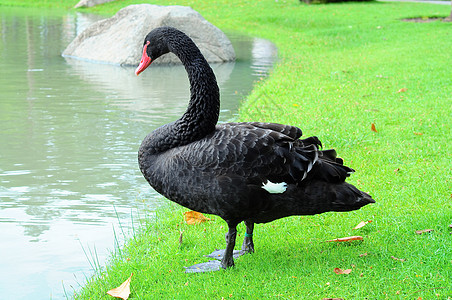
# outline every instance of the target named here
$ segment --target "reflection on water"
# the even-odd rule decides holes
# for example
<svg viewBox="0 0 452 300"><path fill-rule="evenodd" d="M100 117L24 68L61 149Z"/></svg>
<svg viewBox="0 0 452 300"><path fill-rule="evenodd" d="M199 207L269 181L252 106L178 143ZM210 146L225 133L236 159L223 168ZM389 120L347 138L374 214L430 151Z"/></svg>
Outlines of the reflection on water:
<svg viewBox="0 0 452 300"><path fill-rule="evenodd" d="M90 264L84 252L96 251L101 265L114 243L114 230L121 233L120 222L127 232L132 214L140 214L166 202L151 189L142 177L137 165L137 150L143 137L154 128L178 118L185 110L189 95L188 79L182 66L153 66L137 78L132 68L96 64L62 57L59 55L74 36L100 17L80 14L64 15L60 12L5 8L1 7L0 13L0 203L0 290L4 299L36 299L59 298L63 296L62 284L69 292L90 275ZM232 41L238 57L237 62L213 66L222 94L221 121L233 119L240 101L250 92L254 81L266 75L275 58L275 47L264 40L233 36Z"/></svg>
<svg viewBox="0 0 452 300"><path fill-rule="evenodd" d="M71 58L65 58L71 69L67 71L71 73L81 74L80 77L88 85L108 95L109 103L114 106L132 112L143 121L158 125L168 122L177 118L185 111L189 97L189 83L186 71L182 65L168 66L154 65L139 76L131 76L131 68L117 66L106 64L95 64ZM235 67L235 63L226 63L222 64L213 64L212 67L216 75L218 84L222 87L231 81L231 74ZM236 110L237 102L226 96L222 104L222 108L225 113L224 117L231 117ZM164 109L165 114L161 115ZM153 98L153 102L148 100ZM145 126L147 130L150 127Z"/></svg>

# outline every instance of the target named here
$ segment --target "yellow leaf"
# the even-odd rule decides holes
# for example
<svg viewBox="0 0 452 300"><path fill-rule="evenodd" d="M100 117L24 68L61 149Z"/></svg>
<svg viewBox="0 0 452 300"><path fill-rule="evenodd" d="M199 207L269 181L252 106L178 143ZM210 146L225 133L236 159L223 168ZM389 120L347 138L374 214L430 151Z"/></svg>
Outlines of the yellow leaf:
<svg viewBox="0 0 452 300"><path fill-rule="evenodd" d="M367 224L373 221L370 220L368 221L362 221L352 229L355 230L359 229L363 227Z"/></svg>
<svg viewBox="0 0 452 300"><path fill-rule="evenodd" d="M125 281L118 287L108 291L107 294L114 297L124 299L122 300L127 300L130 294L130 282L133 275L133 273L132 273L129 278Z"/></svg>
<svg viewBox="0 0 452 300"><path fill-rule="evenodd" d="M195 211L189 211L184 213L185 217L185 220L188 225L192 225L197 224L208 221L210 221L210 219L205 217L203 214Z"/></svg>
<svg viewBox="0 0 452 300"><path fill-rule="evenodd" d="M377 132L376 127L374 123L371 123L371 131L376 132Z"/></svg>
<svg viewBox="0 0 452 300"><path fill-rule="evenodd" d="M337 274L350 274L352 270L350 269L343 270L339 268L334 268L334 272Z"/></svg>
<svg viewBox="0 0 452 300"><path fill-rule="evenodd" d="M349 236L351 237L338 238L331 240L326 241L328 242L346 242L356 240L363 240L363 237L361 236Z"/></svg>

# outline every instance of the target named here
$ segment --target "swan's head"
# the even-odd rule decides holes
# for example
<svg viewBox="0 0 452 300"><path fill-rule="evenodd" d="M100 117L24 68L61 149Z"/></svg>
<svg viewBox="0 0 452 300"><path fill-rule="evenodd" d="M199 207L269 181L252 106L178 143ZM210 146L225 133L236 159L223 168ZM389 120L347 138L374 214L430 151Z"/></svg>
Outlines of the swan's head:
<svg viewBox="0 0 452 300"><path fill-rule="evenodd" d="M142 57L140 63L135 72L137 76L142 72L156 59L162 55L169 52L167 37L170 36L172 28L166 27L160 27L151 31L146 37L144 41Z"/></svg>

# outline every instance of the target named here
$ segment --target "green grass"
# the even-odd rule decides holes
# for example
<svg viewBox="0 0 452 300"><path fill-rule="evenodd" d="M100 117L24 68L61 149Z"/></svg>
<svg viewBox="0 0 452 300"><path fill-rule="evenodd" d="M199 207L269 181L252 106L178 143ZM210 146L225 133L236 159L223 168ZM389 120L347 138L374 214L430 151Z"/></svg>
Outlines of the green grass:
<svg viewBox="0 0 452 300"><path fill-rule="evenodd" d="M350 166L358 171L348 180L373 195L378 203L350 213L328 213L316 216L292 217L256 226L256 253L239 258L235 268L226 271L203 274L183 274L183 267L208 260L202 256L224 245L225 223L217 217L211 222L197 226L189 226L183 223L183 209L169 202L168 207L159 209L156 218L146 219L123 249L118 249L104 269L98 271L76 295L77 299L110 299L105 291L117 286L133 272L131 298L142 299L264 299L268 298L297 299L320 299L330 297L355 299L452 299L452 230L447 226L452 223L451 144L452 128L452 27L450 23L435 22L419 24L400 22L401 18L427 16L448 16L451 10L449 6L402 3L350 3L310 6L302 5L297 1L205 1L153 1L157 4L175 4L191 6L220 28L269 39L278 46L280 59L270 77L258 83L240 108L240 120L269 121L296 125L302 128L306 136L317 135L327 147L334 147ZM143 1L118 1L87 10L112 15L121 7ZM341 244L325 243L327 239L362 234L364 241ZM332 271L336 267L353 270L350 275L337 275ZM351 229L362 220L374 221L357 231ZM433 232L417 235L414 230L432 228ZM241 224L238 248L243 237L244 228ZM183 243L179 244L179 232L183 231ZM378 132L370 131L373 122ZM393 260L391 255L406 261Z"/></svg>
<svg viewBox="0 0 452 300"><path fill-rule="evenodd" d="M405 226L396 220L389 226L369 212L357 212L346 214L330 213L314 217L293 217L265 225L258 225L256 229L256 253L236 259L236 267L227 271L199 274L182 274L183 267L208 260L202 257L223 243L224 223L219 217L206 224L191 226L184 224L182 217L183 209L171 203L170 208L159 211L156 219L143 226L143 231L131 239L125 248L115 254L111 262L76 298L83 299L107 299L104 293L122 282L133 272L132 296L138 299L186 299L195 297L203 299L263 299L275 297L286 299L321 299L325 297L341 297L345 299L415 299L446 299L450 292L450 254L445 237L447 229L434 225L435 233L421 236L414 235L414 226ZM359 233L366 239L362 242L339 244L324 243L326 239ZM375 220L356 233L350 229L360 220L369 218ZM332 271L335 267L352 269L351 275L337 275ZM406 259L404 262L393 260L391 256ZM183 231L183 242L179 245L179 234ZM243 225L239 230L244 233Z"/></svg>
<svg viewBox="0 0 452 300"><path fill-rule="evenodd" d="M75 0L0 0L0 6L6 6L27 7L46 8L59 9L69 9L75 6L79 1Z"/></svg>

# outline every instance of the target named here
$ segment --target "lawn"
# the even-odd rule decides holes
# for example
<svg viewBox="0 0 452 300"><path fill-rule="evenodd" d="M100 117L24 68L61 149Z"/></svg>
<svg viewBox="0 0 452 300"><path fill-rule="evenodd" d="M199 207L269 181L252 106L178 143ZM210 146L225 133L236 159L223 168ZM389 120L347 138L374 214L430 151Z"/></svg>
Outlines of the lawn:
<svg viewBox="0 0 452 300"><path fill-rule="evenodd" d="M200 274L184 274L183 267L208 260L203 255L225 245L226 224L219 217L209 216L214 220L195 226L185 224L182 213L186 210L172 203L143 219L125 246L114 253L108 265L100 267L86 285L76 293L76 299L111 299L105 292L119 285L133 273L131 284L131 299L264 299L268 298L303 299L341 298L346 299L452 299L452 189L451 177L452 127L452 24L443 22L417 23L401 22L401 18L447 16L450 12L450 6L406 3L385 3L381 2L306 6L296 1L152 1L156 4L174 4L191 6L219 28L269 39L277 45L280 58L269 78L256 83L253 93L243 100L239 120L268 121L296 125L302 128L305 136L317 135L326 147L334 147L350 166L358 171L348 180L372 195L377 202L358 211L288 218L256 226L255 235L256 253L236 259L236 267L226 271ZM118 1L87 10L110 15L126 5L143 1ZM362 235L364 240L344 243L328 243L324 241L351 235ZM359 230L351 230L359 221L373 221ZM350 274L336 274L333 268L352 269ZM239 226L238 247L244 234L244 226ZM414 232L424 229L434 229L421 235ZM26 5L28 1L22 0L17 3ZM48 5L49 1L42 1L41 6Z"/></svg>

